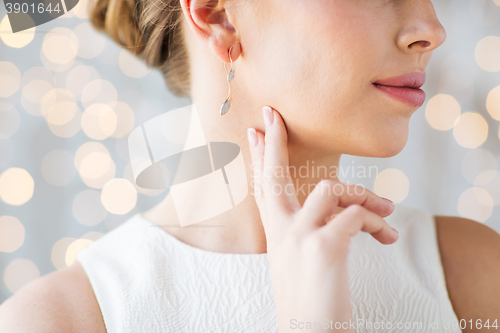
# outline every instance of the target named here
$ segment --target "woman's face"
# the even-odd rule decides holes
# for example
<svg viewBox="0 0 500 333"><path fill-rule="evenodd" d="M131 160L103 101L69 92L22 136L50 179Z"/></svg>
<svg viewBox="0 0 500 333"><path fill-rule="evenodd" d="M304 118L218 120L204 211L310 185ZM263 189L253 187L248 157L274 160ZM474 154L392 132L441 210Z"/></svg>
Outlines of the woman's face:
<svg viewBox="0 0 500 333"><path fill-rule="evenodd" d="M424 73L431 57L432 51L443 43L446 37L446 32L438 20L431 0L243 0L246 4L235 18L243 53L238 62L239 89L251 98L273 107L279 111L284 119L289 133L289 144L322 154L341 153L364 156L385 157L393 156L400 152L407 142L409 118L419 107L394 99L371 83L375 81L416 71Z"/></svg>

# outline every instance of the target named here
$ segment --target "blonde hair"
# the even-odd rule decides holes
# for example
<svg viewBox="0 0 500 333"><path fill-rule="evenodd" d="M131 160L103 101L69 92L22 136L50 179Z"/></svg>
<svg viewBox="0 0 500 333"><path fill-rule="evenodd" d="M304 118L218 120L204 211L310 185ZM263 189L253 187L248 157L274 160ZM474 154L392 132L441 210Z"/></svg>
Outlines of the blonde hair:
<svg viewBox="0 0 500 333"><path fill-rule="evenodd" d="M182 34L182 10L179 0L90 0L89 16L92 24L97 30L105 32L116 42L146 62L149 67L159 68L169 89L177 96L190 97L190 75L187 49Z"/></svg>

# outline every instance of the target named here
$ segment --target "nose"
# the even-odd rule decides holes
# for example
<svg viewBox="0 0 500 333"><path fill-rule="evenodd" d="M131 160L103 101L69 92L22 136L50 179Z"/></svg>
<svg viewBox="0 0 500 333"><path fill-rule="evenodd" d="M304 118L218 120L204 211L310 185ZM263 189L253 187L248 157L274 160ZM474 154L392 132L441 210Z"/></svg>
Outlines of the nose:
<svg viewBox="0 0 500 333"><path fill-rule="evenodd" d="M424 53L432 51L442 45L446 39L446 31L438 19L433 5L430 0L410 0L406 2L406 9L408 10L405 14L405 24L403 28L398 35L397 43L399 48L406 53Z"/></svg>

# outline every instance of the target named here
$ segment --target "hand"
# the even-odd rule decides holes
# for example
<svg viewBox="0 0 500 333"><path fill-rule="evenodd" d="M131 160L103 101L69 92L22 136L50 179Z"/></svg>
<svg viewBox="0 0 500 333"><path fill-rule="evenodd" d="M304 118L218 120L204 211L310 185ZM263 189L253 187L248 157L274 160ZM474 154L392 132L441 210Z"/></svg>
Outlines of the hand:
<svg viewBox="0 0 500 333"><path fill-rule="evenodd" d="M293 332L290 325L293 318L297 322L318 322L325 326L325 318L341 324L352 319L350 298L348 286L347 257L350 239L361 230L369 233L384 245L394 243L398 237L397 231L389 226L383 218L392 213L394 208L393 204L360 186L345 184L335 180L321 180L306 199L302 208L298 201L288 169L287 133L282 118L276 110L271 111L272 124L266 126L266 134L249 128L249 138L251 150L254 178L254 194L266 234L267 250L271 268L271 275L280 332ZM256 134L256 146L252 147L251 132ZM342 211L331 218L337 207L345 207ZM344 332L351 332L350 328L344 324ZM317 332L324 332L325 329L317 328Z"/></svg>

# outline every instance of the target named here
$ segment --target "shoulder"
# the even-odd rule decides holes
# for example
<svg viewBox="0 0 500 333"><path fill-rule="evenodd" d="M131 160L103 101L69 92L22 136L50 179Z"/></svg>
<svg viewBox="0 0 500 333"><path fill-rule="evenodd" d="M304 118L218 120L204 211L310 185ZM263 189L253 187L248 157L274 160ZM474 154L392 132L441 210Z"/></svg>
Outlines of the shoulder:
<svg viewBox="0 0 500 333"><path fill-rule="evenodd" d="M69 267L43 276L29 283L20 289L0 306L0 326L2 332L27 332L42 333L49 332L53 333L62 332L106 332L100 309L91 285L82 266L77 261Z"/></svg>
<svg viewBox="0 0 500 333"><path fill-rule="evenodd" d="M500 277L500 234L488 226L470 219L448 216L435 216L437 236L449 296L458 319L471 320L475 323L478 319L485 323L488 318L491 325L497 319L500 326L500 319L498 315L500 311L500 285L497 281ZM463 332L469 332L466 328Z"/></svg>

